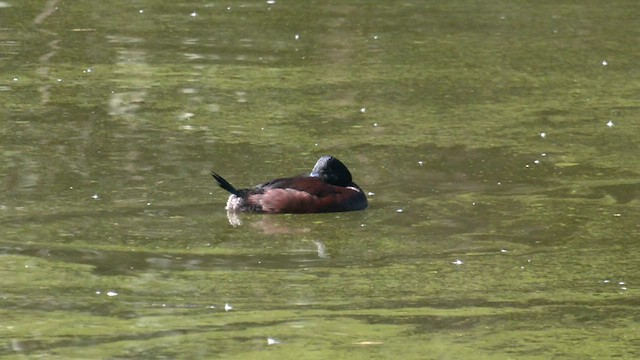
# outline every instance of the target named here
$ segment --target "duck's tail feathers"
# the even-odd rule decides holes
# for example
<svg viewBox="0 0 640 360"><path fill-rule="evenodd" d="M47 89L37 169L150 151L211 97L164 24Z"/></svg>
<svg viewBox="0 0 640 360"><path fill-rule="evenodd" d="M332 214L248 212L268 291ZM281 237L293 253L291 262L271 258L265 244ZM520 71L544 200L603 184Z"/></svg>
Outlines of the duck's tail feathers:
<svg viewBox="0 0 640 360"><path fill-rule="evenodd" d="M212 171L211 174L217 182L220 187L231 193L235 195L239 195L239 191L234 187L226 180L223 177Z"/></svg>

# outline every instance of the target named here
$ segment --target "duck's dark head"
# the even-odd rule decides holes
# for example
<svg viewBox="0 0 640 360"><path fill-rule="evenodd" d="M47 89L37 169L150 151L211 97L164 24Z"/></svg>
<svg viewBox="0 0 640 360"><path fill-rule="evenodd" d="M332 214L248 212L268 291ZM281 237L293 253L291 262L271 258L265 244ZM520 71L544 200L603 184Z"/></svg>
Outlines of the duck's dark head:
<svg viewBox="0 0 640 360"><path fill-rule="evenodd" d="M337 159L331 156L322 156L316 163L310 175L312 177L318 177L330 184L338 186L348 186L352 184L352 175L344 164Z"/></svg>

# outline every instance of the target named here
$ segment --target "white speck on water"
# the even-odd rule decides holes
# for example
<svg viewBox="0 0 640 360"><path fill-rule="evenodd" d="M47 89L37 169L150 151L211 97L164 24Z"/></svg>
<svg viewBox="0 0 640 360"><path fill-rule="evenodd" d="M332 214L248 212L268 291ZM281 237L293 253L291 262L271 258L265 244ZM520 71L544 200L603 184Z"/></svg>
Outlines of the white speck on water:
<svg viewBox="0 0 640 360"><path fill-rule="evenodd" d="M184 113L179 115L179 120L186 120L191 118L195 115L194 113L186 112Z"/></svg>
<svg viewBox="0 0 640 360"><path fill-rule="evenodd" d="M267 345L269 345L280 344L280 341L276 339L272 338L267 338Z"/></svg>
<svg viewBox="0 0 640 360"><path fill-rule="evenodd" d="M94 194L90 197L95 200L99 200L100 198L98 194Z"/></svg>
<svg viewBox="0 0 640 360"><path fill-rule="evenodd" d="M117 296L118 294L117 292L113 291L109 291L105 294L110 297Z"/></svg>
<svg viewBox="0 0 640 360"><path fill-rule="evenodd" d="M424 164L424 162L422 161L418 161L418 164L421 166L425 165Z"/></svg>
<svg viewBox="0 0 640 360"><path fill-rule="evenodd" d="M96 291L95 293L96 295L100 295L101 293L101 291Z"/></svg>
<svg viewBox="0 0 640 360"><path fill-rule="evenodd" d="M230 304L226 303L225 302L224 309L224 310L228 312L229 311L233 309L233 308Z"/></svg>
<svg viewBox="0 0 640 360"><path fill-rule="evenodd" d="M542 153L541 155L542 157L546 157L548 155L546 153Z"/></svg>
<svg viewBox="0 0 640 360"><path fill-rule="evenodd" d="M540 135L540 137L544 139L545 137L546 139L546 133L545 132L541 132Z"/></svg>
<svg viewBox="0 0 640 360"><path fill-rule="evenodd" d="M535 161L534 159L534 164L540 164L540 161L536 159Z"/></svg>
<svg viewBox="0 0 640 360"><path fill-rule="evenodd" d="M462 260L458 259L457 259L451 263L455 265L461 265L465 263Z"/></svg>
<svg viewBox="0 0 640 360"><path fill-rule="evenodd" d="M149 206L152 204L149 202L147 202L146 205Z"/></svg>
<svg viewBox="0 0 640 360"><path fill-rule="evenodd" d="M613 120L609 120L606 125L609 127L613 127L614 125L615 124L611 121Z"/></svg>
<svg viewBox="0 0 640 360"><path fill-rule="evenodd" d="M190 16L192 17L196 17L197 15L197 14L195 11L191 13Z"/></svg>
<svg viewBox="0 0 640 360"><path fill-rule="evenodd" d="M399 209L397 209L396 212L399 213L403 213L404 210L401 208Z"/></svg>
<svg viewBox="0 0 640 360"><path fill-rule="evenodd" d="M361 107L359 111L364 114L366 112L366 108L365 107Z"/></svg>
<svg viewBox="0 0 640 360"><path fill-rule="evenodd" d="M378 123L373 123L373 126L376 127L378 126Z"/></svg>
<svg viewBox="0 0 640 360"><path fill-rule="evenodd" d="M620 217L621 215L621 213L614 213L613 216L616 217Z"/></svg>
<svg viewBox="0 0 640 360"><path fill-rule="evenodd" d="M603 60L602 63L603 66L607 66L608 64L609 63L605 60Z"/></svg>
<svg viewBox="0 0 640 360"><path fill-rule="evenodd" d="M368 192L367 194L370 196L374 196L376 194L373 192Z"/></svg>
<svg viewBox="0 0 640 360"><path fill-rule="evenodd" d="M606 279L602 282L604 283L608 283L611 281L607 279Z"/></svg>
<svg viewBox="0 0 640 360"><path fill-rule="evenodd" d="M272 5L276 3L276 1L274 0L269 0L265 1L268 2L266 3Z"/></svg>
<svg viewBox="0 0 640 360"><path fill-rule="evenodd" d="M18 79L19 78L15 77L14 76L13 81L18 81Z"/></svg>
<svg viewBox="0 0 640 360"><path fill-rule="evenodd" d="M374 40L377 40L378 38L377 34L376 36L375 34L373 37Z"/></svg>
<svg viewBox="0 0 640 360"><path fill-rule="evenodd" d="M145 10L141 9L139 11L140 14L144 13L144 11Z"/></svg>
<svg viewBox="0 0 640 360"><path fill-rule="evenodd" d="M294 37L295 40L299 40L300 36L299 34L295 34Z"/></svg>
<svg viewBox="0 0 640 360"><path fill-rule="evenodd" d="M499 250L503 253L507 253L509 251L505 249L503 249Z"/></svg>
<svg viewBox="0 0 640 360"><path fill-rule="evenodd" d="M619 285L625 285L626 283L622 281L618 282Z"/></svg>

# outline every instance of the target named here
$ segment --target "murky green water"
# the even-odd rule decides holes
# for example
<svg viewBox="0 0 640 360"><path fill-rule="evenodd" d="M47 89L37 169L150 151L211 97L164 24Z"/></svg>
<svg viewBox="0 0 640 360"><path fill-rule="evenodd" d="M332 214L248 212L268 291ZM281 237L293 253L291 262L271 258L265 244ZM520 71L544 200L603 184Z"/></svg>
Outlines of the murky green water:
<svg viewBox="0 0 640 360"><path fill-rule="evenodd" d="M470 359L591 359L640 357L640 242L640 170L638 138L640 127L637 2L455 1L320 2L262 1L228 2L116 1L0 1L0 317L0 357L5 358ZM213 168L238 186L248 186L279 176L306 173L321 154L332 154L348 164L357 183L372 194L367 211L337 214L241 217L242 226L231 226L224 210L227 195L214 185L209 173Z"/></svg>

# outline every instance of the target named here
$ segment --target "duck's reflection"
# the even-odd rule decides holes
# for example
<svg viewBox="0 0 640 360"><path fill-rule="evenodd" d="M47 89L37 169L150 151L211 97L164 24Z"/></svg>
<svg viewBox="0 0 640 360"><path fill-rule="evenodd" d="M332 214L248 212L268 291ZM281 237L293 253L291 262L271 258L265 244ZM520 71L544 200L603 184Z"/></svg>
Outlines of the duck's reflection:
<svg viewBox="0 0 640 360"><path fill-rule="evenodd" d="M237 227L243 225L249 226L252 228L260 230L266 234L290 234L307 233L311 232L311 228L303 226L298 222L292 223L291 217L284 215L285 216L275 215L262 215L243 213L231 211L227 211L227 217L230 225Z"/></svg>
<svg viewBox="0 0 640 360"><path fill-rule="evenodd" d="M235 227L242 225L243 223L241 219L240 213L235 212L231 211L227 211L227 217L230 225L234 226Z"/></svg>
<svg viewBox="0 0 640 360"><path fill-rule="evenodd" d="M318 256L318 257L323 259L327 259L330 257L327 251L326 246L324 242L319 240L313 240L313 241L317 248Z"/></svg>
<svg viewBox="0 0 640 360"><path fill-rule="evenodd" d="M235 227L245 225L258 230L265 234L271 235L288 234L295 234L310 233L312 228L300 226L300 222L296 222L295 226L291 226L290 217L255 215L231 211L227 211L227 217L230 224ZM312 240L317 249L318 258L327 259L330 257L324 242L320 240ZM244 222L242 217L250 218L251 220Z"/></svg>

